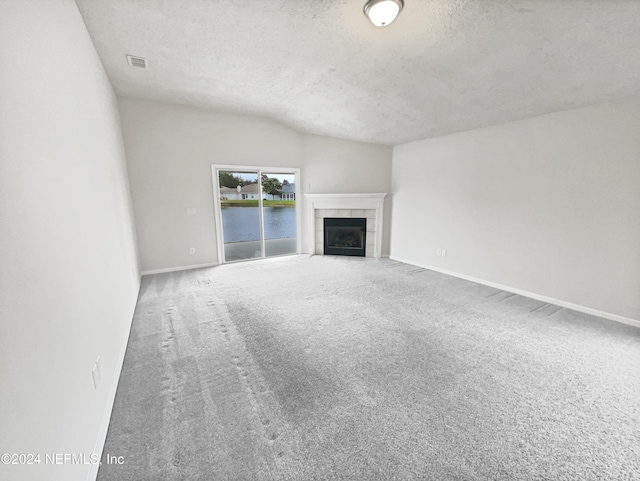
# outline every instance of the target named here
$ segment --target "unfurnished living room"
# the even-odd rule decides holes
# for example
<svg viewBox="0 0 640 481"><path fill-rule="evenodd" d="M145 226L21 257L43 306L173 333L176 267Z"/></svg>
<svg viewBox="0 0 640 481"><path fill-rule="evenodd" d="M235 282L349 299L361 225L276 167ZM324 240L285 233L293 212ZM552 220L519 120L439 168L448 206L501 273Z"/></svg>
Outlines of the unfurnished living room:
<svg viewBox="0 0 640 481"><path fill-rule="evenodd" d="M640 480L640 1L619 0L0 0L0 479L9 481L226 480Z"/></svg>

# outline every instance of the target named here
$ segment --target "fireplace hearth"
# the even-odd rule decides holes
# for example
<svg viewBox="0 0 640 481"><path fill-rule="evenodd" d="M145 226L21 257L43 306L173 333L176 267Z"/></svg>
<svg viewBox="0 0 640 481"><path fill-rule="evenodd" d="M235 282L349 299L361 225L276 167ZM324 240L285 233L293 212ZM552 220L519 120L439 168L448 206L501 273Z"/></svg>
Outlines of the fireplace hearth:
<svg viewBox="0 0 640 481"><path fill-rule="evenodd" d="M329 255L358 256L364 257L366 245L366 218L336 218L324 217L324 254Z"/></svg>

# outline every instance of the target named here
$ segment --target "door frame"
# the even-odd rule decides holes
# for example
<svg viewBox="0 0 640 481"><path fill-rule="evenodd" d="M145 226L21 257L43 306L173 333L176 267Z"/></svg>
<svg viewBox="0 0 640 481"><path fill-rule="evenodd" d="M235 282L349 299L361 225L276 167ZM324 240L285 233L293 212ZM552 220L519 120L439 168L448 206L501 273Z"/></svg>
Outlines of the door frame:
<svg viewBox="0 0 640 481"><path fill-rule="evenodd" d="M219 179L218 175L219 171L237 172L244 173L257 173L260 181L262 173L287 174L295 174L295 190L296 202L295 206L296 212L296 254L302 253L302 189L301 168L279 167L268 167L241 165L219 164L211 164L215 228L217 245L218 262L221 264L227 263L224 256L224 241L222 229L222 217L220 200ZM262 189L260 188L259 202L260 214L261 246L262 256L233 262L240 262L248 260L265 259L264 230L262 196Z"/></svg>

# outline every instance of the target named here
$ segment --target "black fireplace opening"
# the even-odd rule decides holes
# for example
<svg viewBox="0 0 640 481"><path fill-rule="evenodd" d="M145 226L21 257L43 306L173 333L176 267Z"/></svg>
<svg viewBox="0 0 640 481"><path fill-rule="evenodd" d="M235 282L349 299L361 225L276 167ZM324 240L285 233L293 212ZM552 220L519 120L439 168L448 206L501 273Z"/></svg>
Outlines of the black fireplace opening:
<svg viewBox="0 0 640 481"><path fill-rule="evenodd" d="M366 218L324 218L324 255L365 256L366 236Z"/></svg>

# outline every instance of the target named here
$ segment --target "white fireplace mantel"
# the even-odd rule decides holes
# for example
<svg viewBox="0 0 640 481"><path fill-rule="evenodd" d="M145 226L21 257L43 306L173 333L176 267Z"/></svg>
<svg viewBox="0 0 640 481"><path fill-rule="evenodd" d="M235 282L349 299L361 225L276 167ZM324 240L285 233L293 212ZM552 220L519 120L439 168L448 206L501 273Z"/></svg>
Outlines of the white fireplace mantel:
<svg viewBox="0 0 640 481"><path fill-rule="evenodd" d="M357 193L355 194L305 194L308 224L308 230L307 235L309 254L312 255L316 254L316 242L315 211L319 209L375 210L375 239L373 253L373 257L380 258L382 250L383 214L384 200L388 193Z"/></svg>

